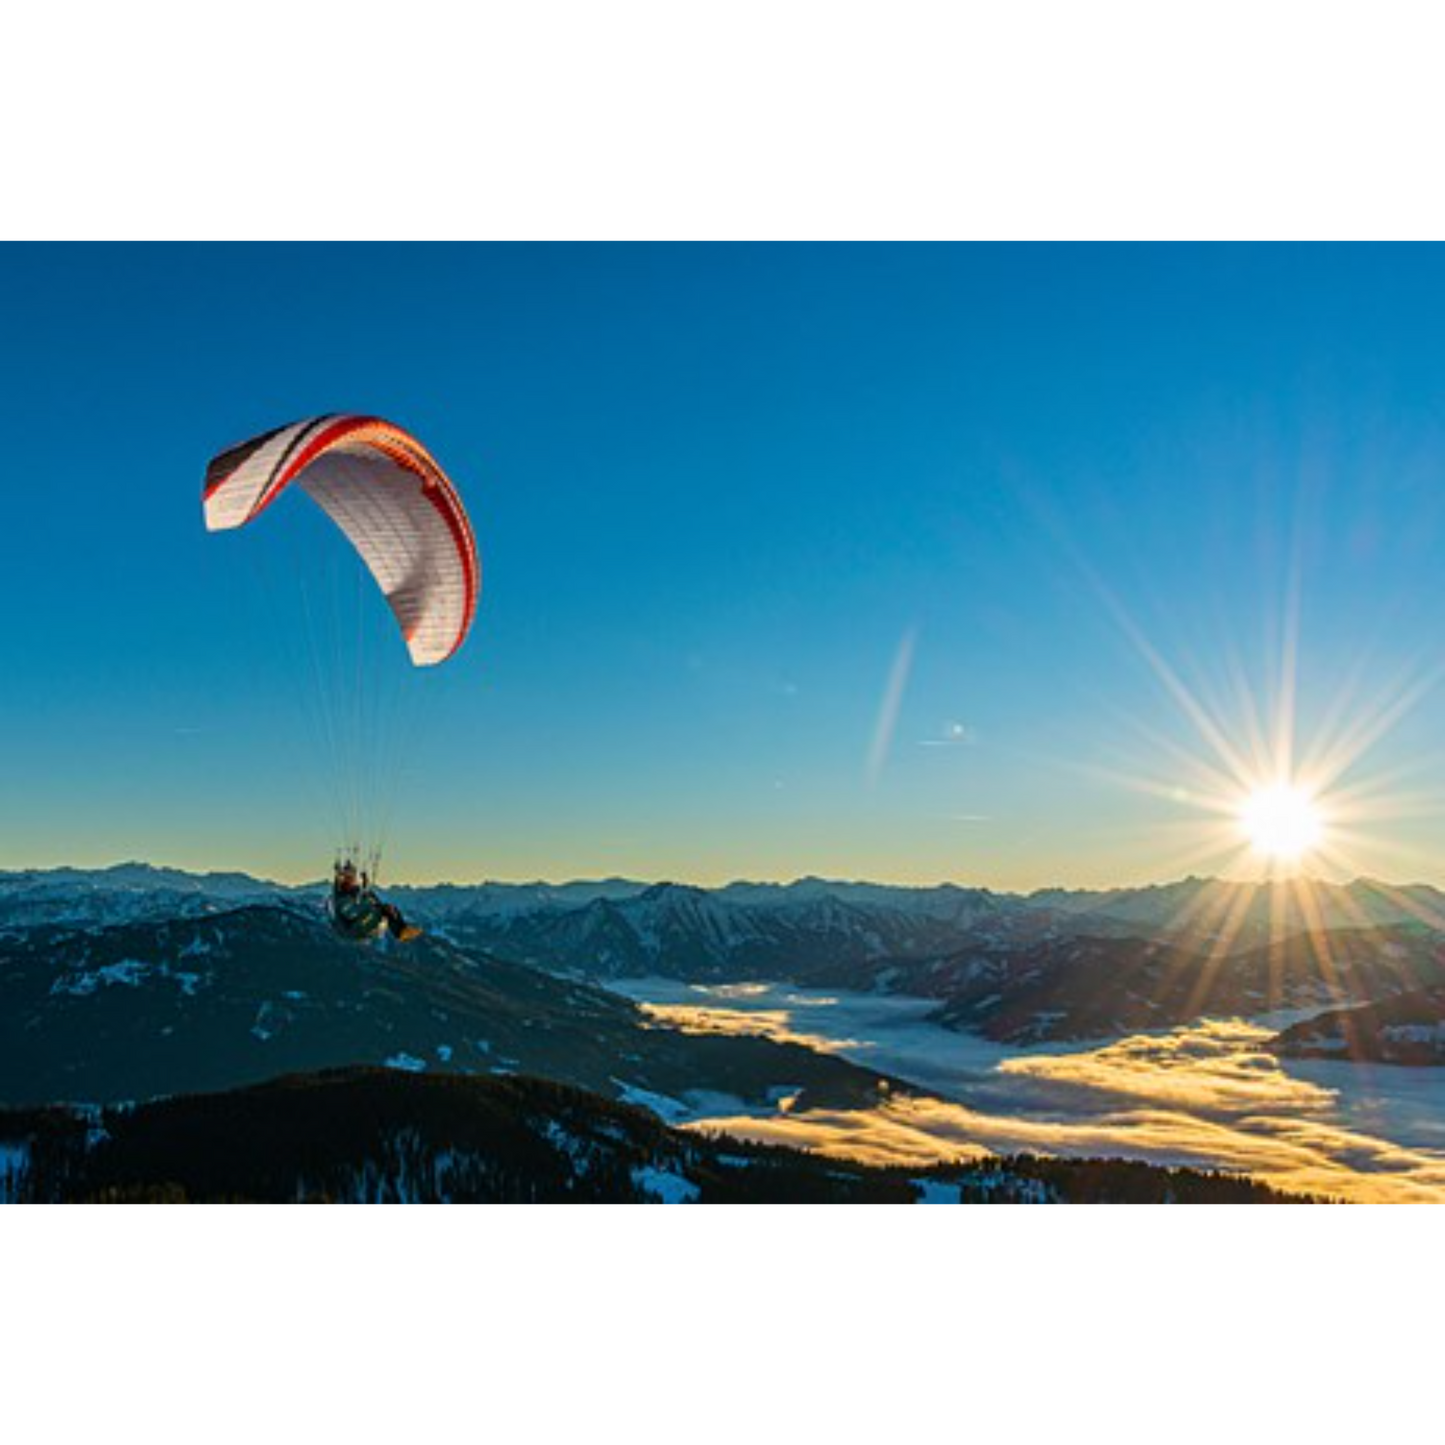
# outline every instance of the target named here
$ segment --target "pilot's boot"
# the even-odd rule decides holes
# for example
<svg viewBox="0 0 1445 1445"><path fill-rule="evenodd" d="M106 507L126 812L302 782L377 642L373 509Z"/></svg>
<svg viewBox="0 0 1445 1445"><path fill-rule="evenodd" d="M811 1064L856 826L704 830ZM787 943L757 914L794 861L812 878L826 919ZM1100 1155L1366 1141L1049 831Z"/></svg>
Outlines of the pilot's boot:
<svg viewBox="0 0 1445 1445"><path fill-rule="evenodd" d="M390 931L397 940L404 943L412 941L422 935L423 930L405 921L399 911L394 905L386 904L383 909Z"/></svg>

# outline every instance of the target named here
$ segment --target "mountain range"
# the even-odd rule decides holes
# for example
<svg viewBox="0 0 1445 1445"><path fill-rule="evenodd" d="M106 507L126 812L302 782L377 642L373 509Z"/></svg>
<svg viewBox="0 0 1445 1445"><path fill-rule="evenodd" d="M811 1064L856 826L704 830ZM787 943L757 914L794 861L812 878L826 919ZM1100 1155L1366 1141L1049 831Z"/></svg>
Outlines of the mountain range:
<svg viewBox="0 0 1445 1445"><path fill-rule="evenodd" d="M1012 1045L1117 1039L1214 1015L1266 1020L1276 1055L1425 1066L1445 1063L1445 897L1425 886L1233 884L1202 878L1151 889L1014 895L954 886L912 888L814 879L708 888L623 880L391 889L428 931L416 944L362 947L336 938L325 919L322 884L288 887L238 873L202 874L132 865L0 873L0 1197L22 1198L893 1199L1050 1202L1086 1198L1225 1198L1241 1181L1117 1161L995 1160L930 1170L870 1169L678 1131L688 1120L868 1117L948 1106L916 1082L853 1061L815 1038L699 1027L608 988L622 980L723 990L755 982L919 1001L930 1023ZM222 1127L230 1154L203 1141Z"/></svg>
<svg viewBox="0 0 1445 1445"><path fill-rule="evenodd" d="M936 1002L939 1022L1011 1044L1101 1038L1132 1030L1168 1027L1213 1014L1253 1017L1285 1010L1348 1008L1445 984L1445 895L1427 885L1238 883L1192 878L1164 886L1100 892L1050 890L1022 896L960 887L914 888L807 878L791 884L735 883L716 889L615 879L566 883L449 885L391 890L407 911L428 926L434 946L599 982L656 975L700 983L763 980L922 997ZM314 924L321 885L286 887L232 873L198 875L128 863L112 869L0 874L0 937L47 926L71 930L70 948L83 948L82 936L119 925L210 918L240 907L261 907Z"/></svg>
<svg viewBox="0 0 1445 1445"><path fill-rule="evenodd" d="M1040 889L1030 893L1008 893L947 883L929 887L806 877L787 883L737 881L714 888L619 878L550 882L402 885L387 890L435 920L573 909L602 901L618 904L646 895L681 891L745 913L786 911L831 900L861 908L960 925L1024 914L1105 932L1133 927L1211 941L1230 931L1242 947L1261 941L1276 931L1414 923L1445 934L1445 892L1427 884L1391 885L1364 877L1344 884L1308 879L1306 893L1296 881L1242 882L1192 876L1171 883L1105 890ZM88 914L114 922L126 908L184 907L187 899L198 909L243 901L314 896L325 890L324 881L289 886L238 872L199 873L129 861L108 867L0 870L0 927L12 915L19 921L66 921L37 915L47 912L78 921Z"/></svg>

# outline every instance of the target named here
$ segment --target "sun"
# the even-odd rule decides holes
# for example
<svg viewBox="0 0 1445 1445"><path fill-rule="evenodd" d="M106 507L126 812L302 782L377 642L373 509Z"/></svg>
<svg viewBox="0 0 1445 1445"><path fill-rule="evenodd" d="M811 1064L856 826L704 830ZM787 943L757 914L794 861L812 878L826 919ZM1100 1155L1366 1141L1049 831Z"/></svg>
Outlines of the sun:
<svg viewBox="0 0 1445 1445"><path fill-rule="evenodd" d="M1324 821L1318 802L1310 789L1288 782L1276 782L1256 789L1246 796L1238 808L1239 829L1253 849L1277 864L1296 864L1321 845L1325 833Z"/></svg>

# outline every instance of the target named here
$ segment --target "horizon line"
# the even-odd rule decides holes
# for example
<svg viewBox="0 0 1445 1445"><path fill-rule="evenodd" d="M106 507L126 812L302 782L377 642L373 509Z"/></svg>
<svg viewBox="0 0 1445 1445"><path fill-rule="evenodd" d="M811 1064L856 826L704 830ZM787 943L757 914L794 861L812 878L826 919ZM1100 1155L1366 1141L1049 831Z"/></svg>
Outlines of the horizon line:
<svg viewBox="0 0 1445 1445"><path fill-rule="evenodd" d="M579 885L626 884L644 889L662 886L684 887L714 893L735 887L768 887L784 889L808 883L842 886L863 886L924 893L948 889L1006 897L1029 898L1045 893L1106 894L1165 889L1188 883L1211 883L1238 889L1295 884L1345 889L1363 885L1394 889L1426 888L1445 893L1445 885L1421 880L1393 882L1363 874L1339 882L1302 873L1247 879L1192 873L1164 880L1103 885L1044 884L1030 889L994 887L948 879L927 883L901 882L865 877L832 877L808 872L786 879L735 877L721 883L700 883L677 877L646 879L615 873L550 879L542 877L512 878L488 877L467 881L440 879L423 882L396 882L382 886L399 889L435 888L530 887L559 888ZM326 885L326 875L289 882L240 868L198 870L181 865L127 858L111 863L91 865L68 863L0 868L0 877L69 872L87 874L111 873L132 867L200 879L235 876L278 889L298 891Z"/></svg>

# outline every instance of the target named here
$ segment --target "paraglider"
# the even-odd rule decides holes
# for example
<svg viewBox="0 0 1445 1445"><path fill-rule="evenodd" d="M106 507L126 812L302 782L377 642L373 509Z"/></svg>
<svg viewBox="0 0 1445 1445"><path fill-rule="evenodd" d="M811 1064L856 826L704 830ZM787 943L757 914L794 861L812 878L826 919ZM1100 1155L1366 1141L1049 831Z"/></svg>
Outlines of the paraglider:
<svg viewBox="0 0 1445 1445"><path fill-rule="evenodd" d="M382 900L375 890L367 871L358 869L352 859L348 858L335 864L328 914L337 932L357 941L368 941L387 930L400 941L409 942L420 935L422 930L406 921L396 905Z"/></svg>
<svg viewBox="0 0 1445 1445"><path fill-rule="evenodd" d="M289 424L222 451L207 467L203 497L205 525L212 532L243 528L256 520L290 490L299 490L316 503L342 533L380 591L403 638L412 670L436 668L456 655L472 626L480 591L480 566L472 526L454 485L424 445L404 429L374 416L331 414ZM334 928L344 937L364 942L388 932L405 942L419 933L375 888L382 843L379 826L367 837L364 800L349 811L336 859L328 910ZM344 726L359 731L370 715L361 691L384 667L359 654L355 668L339 663L330 668L334 693L349 687L351 695L322 698L327 736L335 742ZM376 738L365 738L335 767L340 785L365 790L364 770L350 758L374 755L381 747ZM327 675L327 639L307 638L318 680ZM303 589L311 559L307 556L300 567Z"/></svg>

